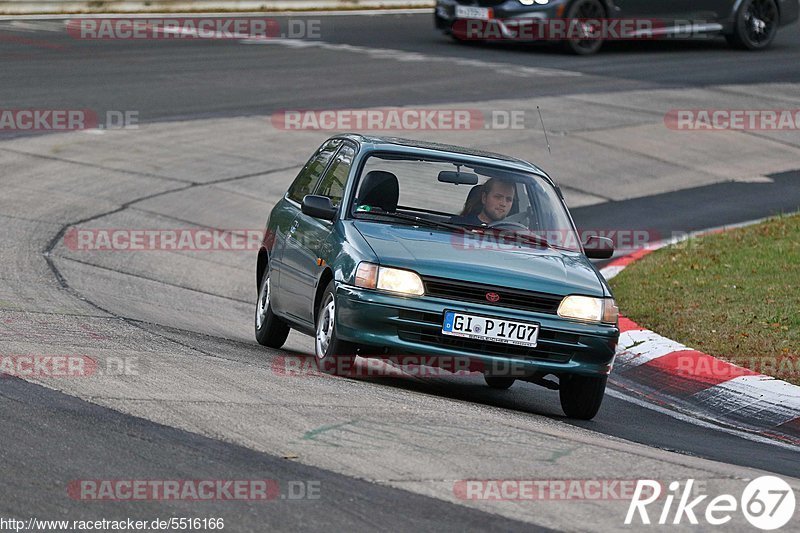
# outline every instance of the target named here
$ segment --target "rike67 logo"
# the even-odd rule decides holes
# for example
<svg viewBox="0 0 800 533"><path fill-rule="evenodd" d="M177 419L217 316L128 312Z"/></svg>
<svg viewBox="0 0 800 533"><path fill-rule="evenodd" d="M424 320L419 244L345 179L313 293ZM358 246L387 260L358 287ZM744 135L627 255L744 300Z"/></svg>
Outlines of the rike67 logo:
<svg viewBox="0 0 800 533"><path fill-rule="evenodd" d="M794 514L796 502L792 487L784 480L775 476L762 476L749 482L738 499L730 494L723 494L706 501L709 495L703 494L691 499L695 495L693 479L687 480L682 488L679 480L669 483L667 495L662 494L662 484L654 480L638 480L633 497L625 518L625 524L639 523L647 525L654 523L661 525L685 523L684 518L692 525L699 524L698 517L703 518L708 525L721 526L731 521L734 513L741 512L751 525L761 530L775 530L788 524ZM651 518L647 507L656 502L649 510L658 513Z"/></svg>

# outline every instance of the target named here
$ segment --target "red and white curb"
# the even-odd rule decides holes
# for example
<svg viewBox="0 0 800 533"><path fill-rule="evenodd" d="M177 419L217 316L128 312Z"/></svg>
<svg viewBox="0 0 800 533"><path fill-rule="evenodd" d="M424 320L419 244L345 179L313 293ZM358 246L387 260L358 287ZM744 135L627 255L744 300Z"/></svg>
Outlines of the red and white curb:
<svg viewBox="0 0 800 533"><path fill-rule="evenodd" d="M620 336L612 379L615 384L646 398L649 402L669 406L691 415L800 446L800 387L722 360L688 347L644 328L624 317L620 317ZM676 242L672 241L655 244L614 260L600 271L608 281L628 265L655 250Z"/></svg>

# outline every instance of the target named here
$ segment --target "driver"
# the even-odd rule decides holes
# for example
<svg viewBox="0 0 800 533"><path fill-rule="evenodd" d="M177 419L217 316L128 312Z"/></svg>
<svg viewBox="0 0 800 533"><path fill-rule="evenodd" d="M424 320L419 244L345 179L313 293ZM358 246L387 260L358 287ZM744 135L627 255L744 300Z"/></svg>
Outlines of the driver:
<svg viewBox="0 0 800 533"><path fill-rule="evenodd" d="M507 217L510 211L515 197L516 187L515 181L492 177L480 187L481 193L473 198L468 197L460 215L452 217L450 223L479 226L501 221Z"/></svg>

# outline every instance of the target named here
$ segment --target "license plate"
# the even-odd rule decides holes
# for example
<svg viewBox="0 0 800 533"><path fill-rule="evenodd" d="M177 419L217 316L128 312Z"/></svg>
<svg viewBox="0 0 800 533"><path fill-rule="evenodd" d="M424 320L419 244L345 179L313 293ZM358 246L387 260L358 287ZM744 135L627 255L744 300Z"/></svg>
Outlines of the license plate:
<svg viewBox="0 0 800 533"><path fill-rule="evenodd" d="M457 5L455 8L455 17L461 19L468 19L489 20L491 17L489 8L475 7Z"/></svg>
<svg viewBox="0 0 800 533"><path fill-rule="evenodd" d="M539 329L539 324L515 321L468 314L447 310L444 314L442 334L467 338L528 347L536 347Z"/></svg>

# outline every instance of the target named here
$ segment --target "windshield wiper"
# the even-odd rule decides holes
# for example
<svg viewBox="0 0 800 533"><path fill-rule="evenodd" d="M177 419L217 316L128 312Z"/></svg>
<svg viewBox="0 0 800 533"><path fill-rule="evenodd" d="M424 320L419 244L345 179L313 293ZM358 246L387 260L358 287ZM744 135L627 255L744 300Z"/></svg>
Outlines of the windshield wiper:
<svg viewBox="0 0 800 533"><path fill-rule="evenodd" d="M538 245L542 247L553 247L546 239L535 234L525 233L521 233L514 231L515 235L522 238L526 243Z"/></svg>
<svg viewBox="0 0 800 533"><path fill-rule="evenodd" d="M361 212L357 215L364 215L389 218L408 221L417 224L444 228L464 233L472 233L485 234L490 231L497 234L510 229L498 227L492 227L484 225L480 226L469 224L456 224L428 219L403 213L391 212L386 212L382 210L373 208L371 212ZM534 233L522 233L515 229L511 229L515 237L520 239L521 242L547 248L569 251L575 251L569 248L553 244L544 238Z"/></svg>
<svg viewBox="0 0 800 533"><path fill-rule="evenodd" d="M368 215L378 216L402 220L408 221L417 224L444 228L460 232L469 231L465 226L450 223L423 218L417 216L394 212L388 212L373 209L370 213L359 213L359 215L370 214Z"/></svg>
<svg viewBox="0 0 800 533"><path fill-rule="evenodd" d="M520 236L528 243L535 244L539 245L543 247L566 251L575 252L576 250L563 246L553 244L544 238L535 234L515 233Z"/></svg>
<svg viewBox="0 0 800 533"><path fill-rule="evenodd" d="M515 228L508 228L485 226L480 227L476 226L471 226L471 227L483 229L484 235L486 231L491 231L497 234L510 231L513 232L514 238L526 244L531 244L546 248L563 249L567 249L552 244L544 238L534 233L524 233Z"/></svg>

